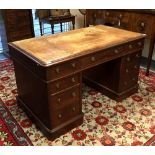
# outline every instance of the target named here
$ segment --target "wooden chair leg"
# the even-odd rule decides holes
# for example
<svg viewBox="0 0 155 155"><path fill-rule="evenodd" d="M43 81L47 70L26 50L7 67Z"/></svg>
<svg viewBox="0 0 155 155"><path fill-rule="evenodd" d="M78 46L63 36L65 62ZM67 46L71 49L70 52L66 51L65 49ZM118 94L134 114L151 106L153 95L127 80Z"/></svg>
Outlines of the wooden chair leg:
<svg viewBox="0 0 155 155"><path fill-rule="evenodd" d="M40 29L41 37L43 35L42 28L42 23L43 22L39 21Z"/></svg>
<svg viewBox="0 0 155 155"><path fill-rule="evenodd" d="M52 35L53 33L54 35L54 24L51 24Z"/></svg>

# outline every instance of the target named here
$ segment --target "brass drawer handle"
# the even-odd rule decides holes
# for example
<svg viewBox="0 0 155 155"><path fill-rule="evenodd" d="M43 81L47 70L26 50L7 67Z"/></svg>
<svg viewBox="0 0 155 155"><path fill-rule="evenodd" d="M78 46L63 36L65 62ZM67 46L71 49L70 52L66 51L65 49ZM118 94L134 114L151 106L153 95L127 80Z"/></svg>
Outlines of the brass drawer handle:
<svg viewBox="0 0 155 155"><path fill-rule="evenodd" d="M128 84L125 80L124 85L126 85L127 87Z"/></svg>
<svg viewBox="0 0 155 155"><path fill-rule="evenodd" d="M143 44L140 42L138 42L138 45L141 46Z"/></svg>
<svg viewBox="0 0 155 155"><path fill-rule="evenodd" d="M106 12L106 15L109 16L109 12Z"/></svg>
<svg viewBox="0 0 155 155"><path fill-rule="evenodd" d="M136 65L133 67L136 69L139 67Z"/></svg>
<svg viewBox="0 0 155 155"><path fill-rule="evenodd" d="M130 70L126 69L126 73L130 72L128 71Z"/></svg>
<svg viewBox="0 0 155 155"><path fill-rule="evenodd" d="M74 107L71 109L74 111L77 109Z"/></svg>
<svg viewBox="0 0 155 155"><path fill-rule="evenodd" d="M75 81L75 78L73 76L71 80L74 84Z"/></svg>
<svg viewBox="0 0 155 155"><path fill-rule="evenodd" d="M73 63L71 64L74 69L76 66L76 65L77 64Z"/></svg>
<svg viewBox="0 0 155 155"><path fill-rule="evenodd" d="M73 97L76 97L76 93L74 91L72 94Z"/></svg>
<svg viewBox="0 0 155 155"><path fill-rule="evenodd" d="M58 82L56 85L57 90L59 87L60 89L60 86Z"/></svg>
<svg viewBox="0 0 155 155"><path fill-rule="evenodd" d="M56 100L60 103L61 102L61 98L59 98Z"/></svg>
<svg viewBox="0 0 155 155"><path fill-rule="evenodd" d="M137 79L133 78L131 79L134 81Z"/></svg>
<svg viewBox="0 0 155 155"><path fill-rule="evenodd" d="M118 50L116 49L115 48L114 53L118 54Z"/></svg>
<svg viewBox="0 0 155 155"><path fill-rule="evenodd" d="M130 44L129 47L131 49L134 47Z"/></svg>
<svg viewBox="0 0 155 155"><path fill-rule="evenodd" d="M130 61L130 57L127 57L127 61L129 62Z"/></svg>
<svg viewBox="0 0 155 155"><path fill-rule="evenodd" d="M145 27L145 23L143 22L141 22L140 25L141 27Z"/></svg>
<svg viewBox="0 0 155 155"><path fill-rule="evenodd" d="M91 61L95 62L94 61L96 60L94 56L92 56L91 59Z"/></svg>
<svg viewBox="0 0 155 155"><path fill-rule="evenodd" d="M58 114L58 117L59 119L63 117L62 116L61 114Z"/></svg>
<svg viewBox="0 0 155 155"><path fill-rule="evenodd" d="M59 68L56 68L56 73L60 73L60 72Z"/></svg>
<svg viewBox="0 0 155 155"><path fill-rule="evenodd" d="M136 54L136 57L139 58L141 56L138 54Z"/></svg>

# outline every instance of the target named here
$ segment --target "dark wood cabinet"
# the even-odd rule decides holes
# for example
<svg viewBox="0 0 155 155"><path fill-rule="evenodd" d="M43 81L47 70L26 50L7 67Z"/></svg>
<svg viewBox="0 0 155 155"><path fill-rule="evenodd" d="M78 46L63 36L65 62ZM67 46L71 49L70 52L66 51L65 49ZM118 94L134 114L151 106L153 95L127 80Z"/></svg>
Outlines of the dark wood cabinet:
<svg viewBox="0 0 155 155"><path fill-rule="evenodd" d="M3 14L5 25L6 33L7 37L7 41L10 42L25 39L29 38L34 37L33 21L32 17L32 13L30 9L5 9L4 11L3 9Z"/></svg>
<svg viewBox="0 0 155 155"><path fill-rule="evenodd" d="M88 9L86 12L86 24L87 26L92 25L105 24L105 25L117 27L123 29L147 34L147 37L150 41L148 55L148 61L147 66L146 75L149 75L149 71L151 64L153 52L155 41L155 12L154 12L150 10L113 10L107 9L103 10L99 9L93 9L95 10Z"/></svg>

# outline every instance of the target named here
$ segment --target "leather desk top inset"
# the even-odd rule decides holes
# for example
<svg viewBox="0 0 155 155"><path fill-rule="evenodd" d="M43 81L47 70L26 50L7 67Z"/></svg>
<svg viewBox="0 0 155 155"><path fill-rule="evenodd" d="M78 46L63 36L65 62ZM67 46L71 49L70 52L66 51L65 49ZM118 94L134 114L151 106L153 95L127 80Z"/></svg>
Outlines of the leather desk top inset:
<svg viewBox="0 0 155 155"><path fill-rule="evenodd" d="M123 43L137 39L143 38L146 36L143 34L133 32L110 27L101 25L97 25L99 26L96 26L85 28L74 30L67 32L52 35L39 37L35 38L27 39L10 43L11 46L20 50L20 52L21 52L37 62L38 63L43 66L48 66L64 61L71 59L97 51L112 47Z"/></svg>

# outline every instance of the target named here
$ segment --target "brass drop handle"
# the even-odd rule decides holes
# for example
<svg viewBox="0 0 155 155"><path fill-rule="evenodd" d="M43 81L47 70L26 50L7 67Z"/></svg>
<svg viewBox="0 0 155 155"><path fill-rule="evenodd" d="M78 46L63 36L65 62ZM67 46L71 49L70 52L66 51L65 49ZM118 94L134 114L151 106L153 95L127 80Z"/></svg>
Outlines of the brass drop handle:
<svg viewBox="0 0 155 155"><path fill-rule="evenodd" d="M74 69L76 66L76 65L77 64L73 63L71 64Z"/></svg>
<svg viewBox="0 0 155 155"><path fill-rule="evenodd" d="M127 61L129 62L130 61L130 57L127 57Z"/></svg>
<svg viewBox="0 0 155 155"><path fill-rule="evenodd" d="M143 22L141 22L140 25L141 27L145 27L145 23Z"/></svg>
<svg viewBox="0 0 155 155"><path fill-rule="evenodd" d="M130 70L126 69L126 73L130 72L128 71Z"/></svg>
<svg viewBox="0 0 155 155"><path fill-rule="evenodd" d="M61 98L59 98L56 100L60 103L61 102Z"/></svg>
<svg viewBox="0 0 155 155"><path fill-rule="evenodd" d="M71 80L74 84L75 81L75 78L73 76Z"/></svg>
<svg viewBox="0 0 155 155"><path fill-rule="evenodd" d="M96 60L94 56L92 56L91 59L91 61L95 62L94 61Z"/></svg>
<svg viewBox="0 0 155 155"><path fill-rule="evenodd" d="M134 47L130 44L129 47L131 49Z"/></svg>
<svg viewBox="0 0 155 155"><path fill-rule="evenodd" d="M60 89L60 84L58 82L56 85L57 90L59 87Z"/></svg>
<svg viewBox="0 0 155 155"><path fill-rule="evenodd" d="M63 117L62 116L61 114L58 114L58 117L59 119Z"/></svg>
<svg viewBox="0 0 155 155"><path fill-rule="evenodd" d="M136 70L138 68L136 64L134 67Z"/></svg>
<svg viewBox="0 0 155 155"><path fill-rule="evenodd" d="M73 97L76 97L76 93L74 91L72 94Z"/></svg>
<svg viewBox="0 0 155 155"><path fill-rule="evenodd" d="M71 109L74 111L77 109L74 107Z"/></svg>
<svg viewBox="0 0 155 155"><path fill-rule="evenodd" d="M106 15L109 16L109 12L106 12Z"/></svg>
<svg viewBox="0 0 155 155"><path fill-rule="evenodd" d="M143 44L140 42L138 42L138 45L141 46Z"/></svg>
<svg viewBox="0 0 155 155"><path fill-rule="evenodd" d="M137 79L133 78L131 79L134 81Z"/></svg>
<svg viewBox="0 0 155 155"><path fill-rule="evenodd" d="M119 17L120 20L122 18L122 14L120 14Z"/></svg>
<svg viewBox="0 0 155 155"><path fill-rule="evenodd" d="M56 73L60 73L60 70L57 66L56 71Z"/></svg>
<svg viewBox="0 0 155 155"><path fill-rule="evenodd" d="M124 84L125 85L129 84L125 81Z"/></svg>
<svg viewBox="0 0 155 155"><path fill-rule="evenodd" d="M136 54L136 57L139 58L141 56L138 54Z"/></svg>
<svg viewBox="0 0 155 155"><path fill-rule="evenodd" d="M118 54L118 50L116 49L115 48L114 53Z"/></svg>

